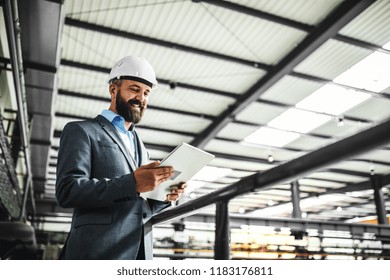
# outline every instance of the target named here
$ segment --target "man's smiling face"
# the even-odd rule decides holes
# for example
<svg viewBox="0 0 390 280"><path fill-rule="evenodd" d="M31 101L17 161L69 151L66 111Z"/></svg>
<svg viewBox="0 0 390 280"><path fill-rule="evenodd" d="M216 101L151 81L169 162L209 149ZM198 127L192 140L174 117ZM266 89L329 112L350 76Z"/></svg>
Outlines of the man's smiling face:
<svg viewBox="0 0 390 280"><path fill-rule="evenodd" d="M130 80L123 80L121 86L117 86L117 91L115 97L115 108L117 113L124 118L126 122L130 122L136 124L140 122L143 116L147 106L149 96L151 89L150 87L142 83Z"/></svg>

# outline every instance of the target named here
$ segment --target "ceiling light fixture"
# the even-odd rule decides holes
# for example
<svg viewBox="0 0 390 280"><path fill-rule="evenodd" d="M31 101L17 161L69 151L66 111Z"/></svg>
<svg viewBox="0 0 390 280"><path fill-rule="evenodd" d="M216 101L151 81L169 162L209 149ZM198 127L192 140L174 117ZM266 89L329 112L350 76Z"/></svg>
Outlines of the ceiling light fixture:
<svg viewBox="0 0 390 280"><path fill-rule="evenodd" d="M337 116L337 126L340 127L344 126L344 117L343 116L339 116L338 118Z"/></svg>
<svg viewBox="0 0 390 280"><path fill-rule="evenodd" d="M370 174L371 176L375 175L375 169L374 165L371 165L370 168Z"/></svg>
<svg viewBox="0 0 390 280"><path fill-rule="evenodd" d="M272 163L274 160L274 159L271 153L270 155L269 153L268 158L268 162Z"/></svg>

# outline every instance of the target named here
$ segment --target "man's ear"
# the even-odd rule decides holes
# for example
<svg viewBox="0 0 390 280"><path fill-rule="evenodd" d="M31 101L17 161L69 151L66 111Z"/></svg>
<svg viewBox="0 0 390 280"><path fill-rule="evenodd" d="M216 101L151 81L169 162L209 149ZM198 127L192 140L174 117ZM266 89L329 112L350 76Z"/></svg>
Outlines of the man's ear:
<svg viewBox="0 0 390 280"><path fill-rule="evenodd" d="M116 91L116 85L114 84L110 84L109 87L109 92L112 97L113 97L113 94L115 97Z"/></svg>

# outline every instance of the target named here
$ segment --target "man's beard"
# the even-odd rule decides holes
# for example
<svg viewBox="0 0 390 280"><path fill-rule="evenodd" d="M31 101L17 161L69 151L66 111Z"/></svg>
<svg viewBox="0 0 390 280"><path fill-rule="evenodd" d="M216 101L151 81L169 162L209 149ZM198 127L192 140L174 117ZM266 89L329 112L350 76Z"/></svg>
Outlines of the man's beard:
<svg viewBox="0 0 390 280"><path fill-rule="evenodd" d="M145 109L145 105L141 104L139 100L135 99L131 99L127 102L123 99L120 93L119 89L116 96L116 109L117 113L125 119L125 121L130 122L134 124L138 124L141 120L143 116ZM139 105L138 109L132 107L132 104Z"/></svg>

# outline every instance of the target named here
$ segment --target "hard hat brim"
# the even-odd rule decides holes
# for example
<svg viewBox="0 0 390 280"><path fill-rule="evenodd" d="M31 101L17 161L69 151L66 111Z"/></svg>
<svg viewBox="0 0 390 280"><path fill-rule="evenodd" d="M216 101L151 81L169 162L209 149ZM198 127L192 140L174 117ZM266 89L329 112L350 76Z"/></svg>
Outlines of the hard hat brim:
<svg viewBox="0 0 390 280"><path fill-rule="evenodd" d="M108 81L109 85L112 81L117 80L131 80L135 81L140 82L152 88L157 85L157 81L154 83L148 81L142 78L134 76L119 76L121 77L116 77L109 80Z"/></svg>

